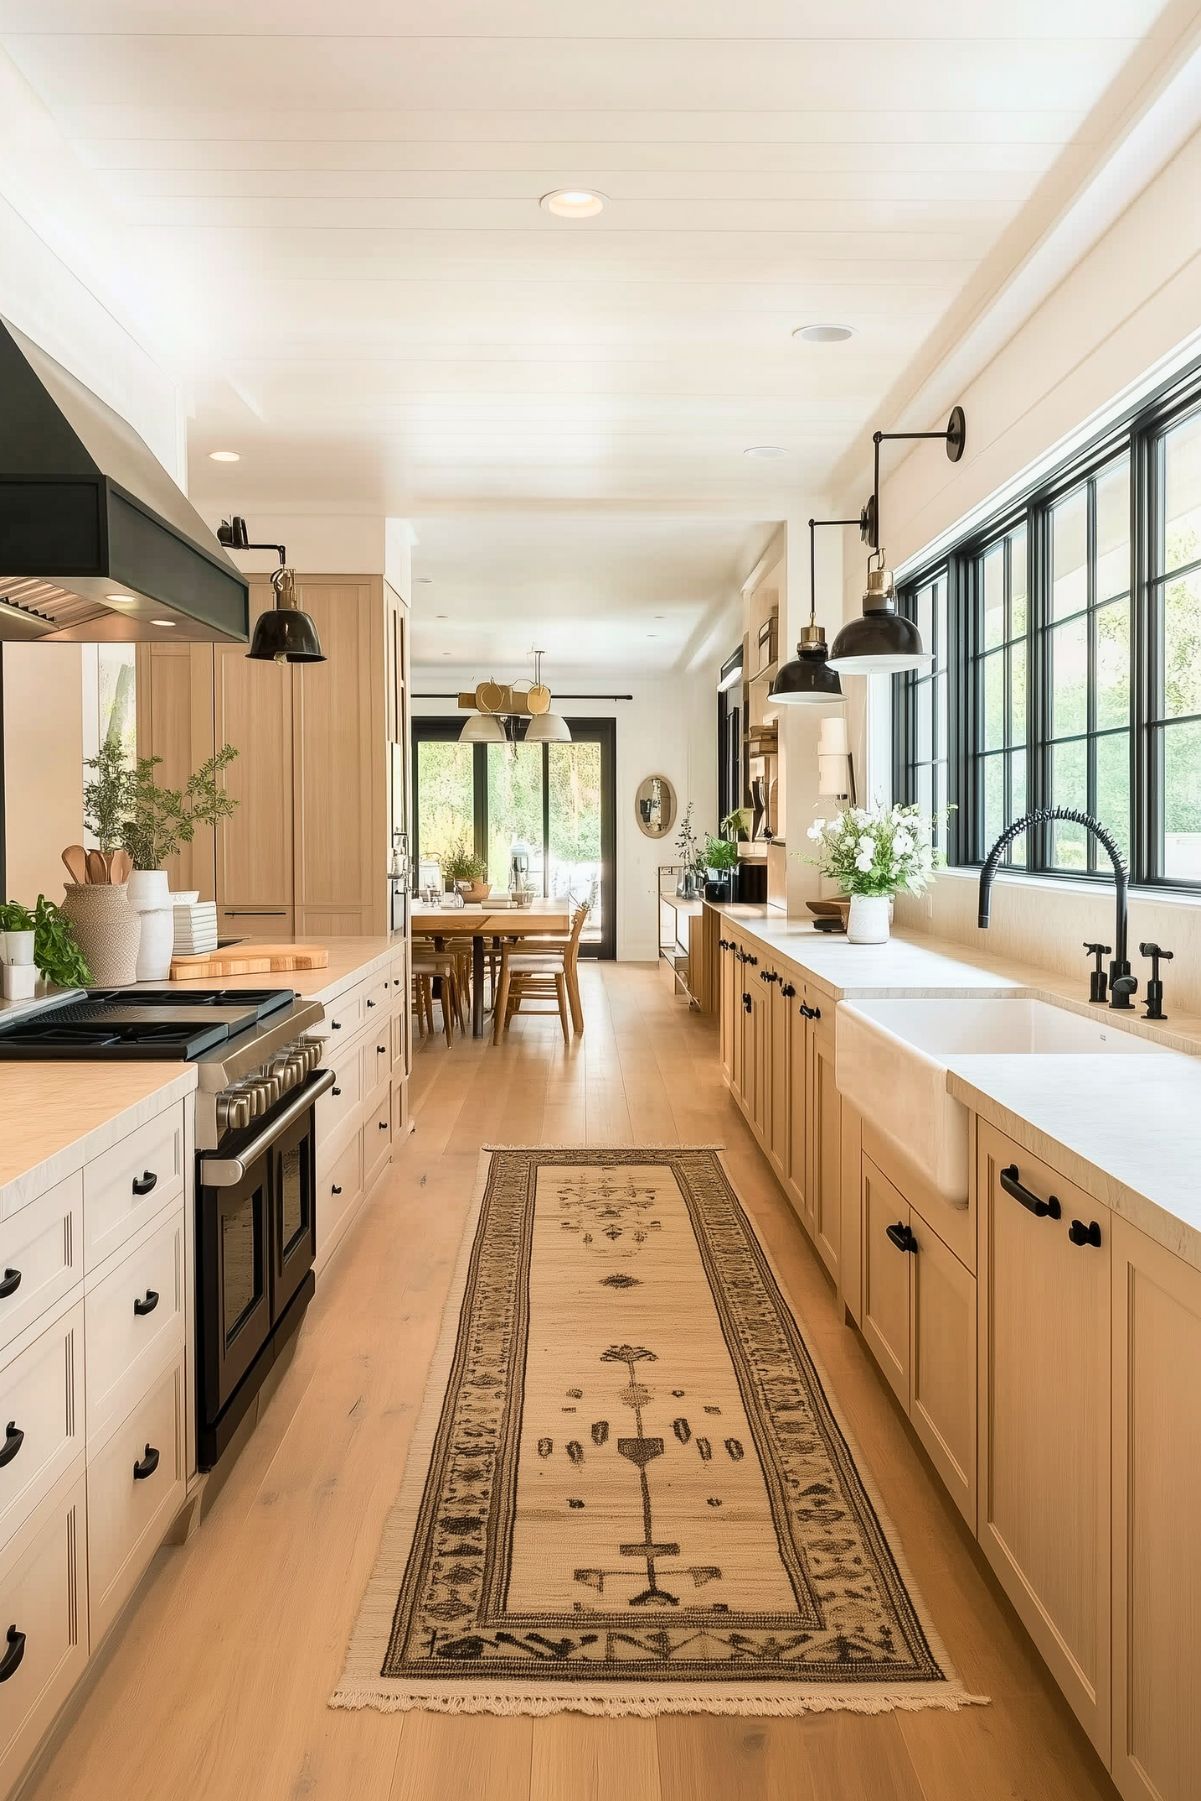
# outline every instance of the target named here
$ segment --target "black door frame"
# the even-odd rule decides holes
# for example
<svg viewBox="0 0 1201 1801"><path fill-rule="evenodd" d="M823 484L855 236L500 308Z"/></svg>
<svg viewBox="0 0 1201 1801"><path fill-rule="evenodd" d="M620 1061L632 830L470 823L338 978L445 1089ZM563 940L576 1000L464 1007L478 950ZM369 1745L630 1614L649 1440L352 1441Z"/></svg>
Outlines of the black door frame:
<svg viewBox="0 0 1201 1801"><path fill-rule="evenodd" d="M602 926L600 939L593 943L581 942L580 956L613 960L616 955L617 859L616 784L616 719L565 716L574 739L599 742L601 754L601 900ZM447 743L459 741L463 717L415 716L411 719L412 865L416 885L421 853L419 830L419 745L422 741ZM473 834L476 853L486 856L488 835L487 787L487 744L473 745ZM549 866L549 744L543 744L543 846L544 890Z"/></svg>

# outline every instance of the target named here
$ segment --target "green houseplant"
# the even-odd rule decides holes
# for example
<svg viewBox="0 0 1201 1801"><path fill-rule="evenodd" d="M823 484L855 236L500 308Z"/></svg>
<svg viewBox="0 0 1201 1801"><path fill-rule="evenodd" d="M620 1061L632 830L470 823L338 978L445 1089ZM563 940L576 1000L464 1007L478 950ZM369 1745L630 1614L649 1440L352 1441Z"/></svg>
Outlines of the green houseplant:
<svg viewBox="0 0 1201 1801"><path fill-rule="evenodd" d="M87 987L92 979L92 971L76 939L73 926L60 907L40 893L33 913L35 940L34 960L40 972L47 981L63 987Z"/></svg>
<svg viewBox="0 0 1201 1801"><path fill-rule="evenodd" d="M443 879L448 890L452 889L460 893L466 901L479 902L487 898L492 888L487 879L487 864L485 859L460 838L442 858Z"/></svg>

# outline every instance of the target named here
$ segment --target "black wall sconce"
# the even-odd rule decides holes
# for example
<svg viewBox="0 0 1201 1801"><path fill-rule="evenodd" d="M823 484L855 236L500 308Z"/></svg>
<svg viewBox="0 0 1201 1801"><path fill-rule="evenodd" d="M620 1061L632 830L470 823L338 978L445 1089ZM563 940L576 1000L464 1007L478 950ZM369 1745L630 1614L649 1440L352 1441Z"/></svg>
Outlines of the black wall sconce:
<svg viewBox="0 0 1201 1801"><path fill-rule="evenodd" d="M247 658L255 660L268 660L284 663L309 663L325 661L315 621L296 605L294 571L287 565L286 546L249 541L244 517L235 515L231 519L222 521L217 530L218 542L229 548L239 550L270 549L277 553L280 565L271 575L274 598L272 608L257 617Z"/></svg>
<svg viewBox="0 0 1201 1801"><path fill-rule="evenodd" d="M880 545L879 473L881 443L895 441L936 440L944 442L948 460L956 464L962 457L966 441L966 422L963 407L955 406L944 431L874 433L873 493L860 514L860 539L871 547L861 617L844 625L835 638L827 661L832 670L852 674L901 673L927 667L931 661L915 623L902 617L896 609L895 581Z"/></svg>

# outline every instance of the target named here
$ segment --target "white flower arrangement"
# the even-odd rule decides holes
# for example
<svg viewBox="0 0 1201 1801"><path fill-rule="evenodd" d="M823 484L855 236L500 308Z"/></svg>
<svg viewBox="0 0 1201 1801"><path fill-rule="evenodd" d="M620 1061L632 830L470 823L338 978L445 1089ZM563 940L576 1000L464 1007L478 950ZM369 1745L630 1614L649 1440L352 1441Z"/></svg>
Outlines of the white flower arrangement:
<svg viewBox="0 0 1201 1801"><path fill-rule="evenodd" d="M916 806L896 806L871 810L850 807L828 821L817 819L806 834L818 849L809 860L849 895L889 896L901 890L920 895L933 878L938 861L931 845L931 818L922 815Z"/></svg>

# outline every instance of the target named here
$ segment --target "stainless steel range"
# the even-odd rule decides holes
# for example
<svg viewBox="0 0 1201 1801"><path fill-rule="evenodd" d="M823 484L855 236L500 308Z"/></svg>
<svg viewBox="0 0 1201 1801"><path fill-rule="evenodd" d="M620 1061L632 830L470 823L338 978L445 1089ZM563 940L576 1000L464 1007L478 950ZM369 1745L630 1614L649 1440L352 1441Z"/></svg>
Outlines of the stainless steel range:
<svg viewBox="0 0 1201 1801"><path fill-rule="evenodd" d="M196 1064L196 1395L198 1466L212 1468L249 1410L281 1349L291 1338L315 1289L316 1213L316 1101L335 1082L334 1072L320 1067L324 1043L315 1033L324 1009L289 990L132 990L95 991L23 1017L0 1031L0 1059L189 1060Z"/></svg>

